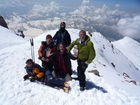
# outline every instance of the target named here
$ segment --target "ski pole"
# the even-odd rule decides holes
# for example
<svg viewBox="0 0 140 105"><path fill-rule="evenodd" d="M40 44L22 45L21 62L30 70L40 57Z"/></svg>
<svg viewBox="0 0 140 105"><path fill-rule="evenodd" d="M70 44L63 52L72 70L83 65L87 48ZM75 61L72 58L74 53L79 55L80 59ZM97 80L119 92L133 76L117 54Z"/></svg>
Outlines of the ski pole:
<svg viewBox="0 0 140 105"><path fill-rule="evenodd" d="M31 49L31 56L33 61L35 62L35 58L34 51L34 42L33 38L30 39Z"/></svg>

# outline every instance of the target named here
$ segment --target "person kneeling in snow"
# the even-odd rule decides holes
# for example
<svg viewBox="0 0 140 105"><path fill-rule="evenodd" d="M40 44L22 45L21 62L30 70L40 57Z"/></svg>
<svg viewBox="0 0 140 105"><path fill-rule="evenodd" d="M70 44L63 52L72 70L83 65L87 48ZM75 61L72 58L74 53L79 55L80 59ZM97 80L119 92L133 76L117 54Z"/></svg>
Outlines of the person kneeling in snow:
<svg viewBox="0 0 140 105"><path fill-rule="evenodd" d="M71 62L70 59L74 59L72 60L77 59L71 55L71 54L67 52L66 48L63 43L60 43L58 46L58 48L56 52L51 56L53 57L51 57L54 63L54 71L55 77L59 78L63 78L66 82L67 81L71 80L72 70Z"/></svg>
<svg viewBox="0 0 140 105"><path fill-rule="evenodd" d="M24 77L24 80L29 79L30 79L31 82L34 82L36 80L42 81L44 77L44 73L43 70L40 65L39 65L35 63L34 63L32 59L28 59L26 62L26 67L25 68L27 73Z"/></svg>

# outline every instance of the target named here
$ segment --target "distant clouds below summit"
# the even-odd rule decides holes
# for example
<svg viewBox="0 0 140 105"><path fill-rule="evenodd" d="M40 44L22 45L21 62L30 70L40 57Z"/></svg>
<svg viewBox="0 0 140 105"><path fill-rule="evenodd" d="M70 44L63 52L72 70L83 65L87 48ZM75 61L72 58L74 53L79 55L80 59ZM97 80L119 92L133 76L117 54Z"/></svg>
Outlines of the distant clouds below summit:
<svg viewBox="0 0 140 105"><path fill-rule="evenodd" d="M84 28L87 30L93 31L93 29L100 32L107 37L110 37L116 39L121 37L119 36L129 36L136 39L140 39L139 35L140 33L140 12L138 12L138 7L140 10L140 4L138 0L86 0L27 0L2 0L4 1L0 1L0 14L9 19L10 24L14 23L13 22L17 24L21 24L29 22L32 27L40 28L40 25L34 26L30 21L49 20L51 17L50 21L54 21L58 19L63 19L70 24L69 27L78 28ZM41 26L46 27L40 21ZM52 24L51 27L53 27Z"/></svg>

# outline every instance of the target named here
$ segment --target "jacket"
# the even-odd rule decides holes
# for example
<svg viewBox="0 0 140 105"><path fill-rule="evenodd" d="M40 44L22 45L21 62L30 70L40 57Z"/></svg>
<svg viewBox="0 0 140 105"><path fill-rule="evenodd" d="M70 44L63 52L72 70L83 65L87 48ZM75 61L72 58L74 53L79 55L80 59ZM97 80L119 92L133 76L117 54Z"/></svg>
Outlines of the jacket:
<svg viewBox="0 0 140 105"><path fill-rule="evenodd" d="M41 44L41 45L38 51L39 58L44 57L46 57L46 52L49 47L52 51L53 53L56 49L56 47L55 47L53 42L48 45L44 40Z"/></svg>
<svg viewBox="0 0 140 105"><path fill-rule="evenodd" d="M93 59L94 59L96 55L93 43L91 42L89 37L87 35L86 38L87 39L83 42L85 43L81 43L79 39L76 40L71 43L67 48L68 51L70 52L72 48L76 45L77 45L78 51L78 59L84 62L91 63Z"/></svg>
<svg viewBox="0 0 140 105"><path fill-rule="evenodd" d="M40 65L39 65L35 63L34 63L32 67L28 67L26 66L25 68L28 75L33 76L37 71L38 73L43 72L43 70Z"/></svg>
<svg viewBox="0 0 140 105"><path fill-rule="evenodd" d="M54 64L55 73L56 72L59 74L61 72L65 74L69 73L71 76L72 72L72 68L70 59L75 59L73 60L77 59L74 57L69 53L65 50L63 54L60 54L60 51L56 51L56 53L54 53L54 55L52 57ZM66 67L61 67L64 66Z"/></svg>
<svg viewBox="0 0 140 105"><path fill-rule="evenodd" d="M66 29L63 30L59 29L61 30L57 31L53 38L54 43L57 45L60 43L62 43L66 46L65 47L69 46L71 42L71 38L70 35Z"/></svg>

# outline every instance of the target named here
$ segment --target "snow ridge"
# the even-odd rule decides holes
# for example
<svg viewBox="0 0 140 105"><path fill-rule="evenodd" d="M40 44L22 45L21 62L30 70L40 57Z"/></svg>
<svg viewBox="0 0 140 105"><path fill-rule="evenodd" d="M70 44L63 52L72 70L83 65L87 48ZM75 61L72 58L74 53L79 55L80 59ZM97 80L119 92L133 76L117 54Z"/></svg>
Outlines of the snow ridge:
<svg viewBox="0 0 140 105"><path fill-rule="evenodd" d="M23 44L19 44L19 42L17 46L10 46L4 49L0 49L0 73L2 74L0 77L0 105L57 105L79 105L77 104L84 105L113 105L114 103L117 105L139 105L140 101L140 93L138 92L140 88L139 84L135 86L133 83L129 83L130 78L123 78L123 72L127 73L130 77L139 83L139 77L138 79L139 72L131 61L127 59L127 57L115 47L99 33L95 32L91 38L94 44L96 51L97 55L95 60L90 64L86 72L87 88L83 93L79 89L78 81L73 80L69 82L72 89L69 94L65 93L61 90L59 91L41 84L33 83L28 82L30 81L23 81L23 77L25 73L24 67L26 59L30 58L30 43L25 41ZM54 35L56 30L52 30L39 36L39 37L35 38L35 50L36 62L40 64L40 62L37 58L37 51L39 47L42 40L45 40L45 35L50 34ZM75 29L68 29L72 37L72 41L79 37L78 36L79 30ZM88 72L97 69L101 75L100 77L96 76L92 73ZM76 61L72 61L72 65L74 70L76 70L77 65ZM3 35L7 34L12 35L8 30L4 30ZM15 36L14 38L19 41L19 38ZM0 31L3 30L0 26ZM77 76L74 73L73 76ZM1 46L3 44L0 42Z"/></svg>

